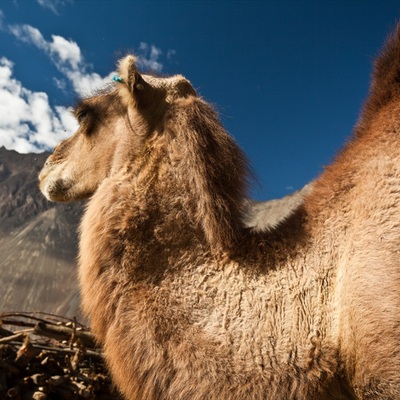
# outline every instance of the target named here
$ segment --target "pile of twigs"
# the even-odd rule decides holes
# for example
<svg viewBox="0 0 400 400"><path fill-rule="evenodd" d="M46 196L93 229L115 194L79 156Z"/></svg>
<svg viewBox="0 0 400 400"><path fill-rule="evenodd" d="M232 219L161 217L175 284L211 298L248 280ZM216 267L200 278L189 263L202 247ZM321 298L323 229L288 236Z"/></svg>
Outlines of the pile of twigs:
<svg viewBox="0 0 400 400"><path fill-rule="evenodd" d="M114 390L104 365L101 353L96 347L92 336L86 327L72 320L50 314L38 313L14 313L0 313L0 399L11 399L20 400L31 399L35 400L70 399L118 399L119 397Z"/></svg>

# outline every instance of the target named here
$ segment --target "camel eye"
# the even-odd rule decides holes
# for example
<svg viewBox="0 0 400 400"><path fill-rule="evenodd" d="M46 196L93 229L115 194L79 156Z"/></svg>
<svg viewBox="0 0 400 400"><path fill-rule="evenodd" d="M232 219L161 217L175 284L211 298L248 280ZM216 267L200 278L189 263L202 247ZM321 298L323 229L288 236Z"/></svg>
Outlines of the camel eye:
<svg viewBox="0 0 400 400"><path fill-rule="evenodd" d="M91 106L87 104L84 103L77 106L74 111L74 115L78 123L81 124L84 122L86 123L88 118L93 112L93 110Z"/></svg>
<svg viewBox="0 0 400 400"><path fill-rule="evenodd" d="M78 113L77 112L76 118L79 124L80 124L86 119L88 115L88 111L87 110L83 110Z"/></svg>

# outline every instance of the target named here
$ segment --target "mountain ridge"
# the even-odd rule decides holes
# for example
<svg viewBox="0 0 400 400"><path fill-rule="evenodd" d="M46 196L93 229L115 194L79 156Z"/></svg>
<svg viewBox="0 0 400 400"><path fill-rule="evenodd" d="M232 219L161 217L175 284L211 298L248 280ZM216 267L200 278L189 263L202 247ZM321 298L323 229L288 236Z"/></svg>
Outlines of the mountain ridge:
<svg viewBox="0 0 400 400"><path fill-rule="evenodd" d="M0 311L43 311L68 316L81 316L79 308L79 292L77 282L75 261L77 252L77 229L82 211L82 204L58 204L47 201L38 188L38 174L49 153L33 154L22 154L0 147Z"/></svg>

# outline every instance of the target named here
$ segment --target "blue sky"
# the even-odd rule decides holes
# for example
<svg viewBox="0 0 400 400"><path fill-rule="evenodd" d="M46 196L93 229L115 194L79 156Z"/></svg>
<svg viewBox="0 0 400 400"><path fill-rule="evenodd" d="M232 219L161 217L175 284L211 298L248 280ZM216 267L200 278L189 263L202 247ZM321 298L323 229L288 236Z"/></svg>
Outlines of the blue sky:
<svg viewBox="0 0 400 400"><path fill-rule="evenodd" d="M0 4L0 145L23 152L50 150L59 140L73 133L76 126L68 110L80 95L86 95L109 80L117 60L128 52L134 52L140 57L142 69L151 69L166 75L180 73L187 77L202 96L217 107L225 128L232 134L248 156L259 180L252 192L253 198L266 199L279 197L298 189L319 175L324 165L329 163L351 134L368 91L372 63L384 41L400 17L400 2L388 0L327 1L300 0L284 1L162 1L2 0Z"/></svg>

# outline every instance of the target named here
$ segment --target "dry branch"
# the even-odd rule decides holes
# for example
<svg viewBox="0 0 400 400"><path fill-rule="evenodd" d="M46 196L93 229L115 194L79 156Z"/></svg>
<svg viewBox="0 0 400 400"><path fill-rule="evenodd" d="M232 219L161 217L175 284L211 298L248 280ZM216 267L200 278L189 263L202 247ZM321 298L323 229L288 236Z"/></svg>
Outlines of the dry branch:
<svg viewBox="0 0 400 400"><path fill-rule="evenodd" d="M39 400L64 399L115 400L119 398L112 385L99 350L95 348L95 342L89 330L83 325L72 320L50 314L22 313L2 313L0 317L0 399L13 398L19 400L30 399Z"/></svg>
<svg viewBox="0 0 400 400"><path fill-rule="evenodd" d="M43 322L39 322L35 325L34 330L35 332L44 336L58 340L69 340L73 338L80 341L86 348L95 348L95 342L93 337L90 333L69 328L69 327L57 325L50 325Z"/></svg>
<svg viewBox="0 0 400 400"><path fill-rule="evenodd" d="M25 336L25 334L23 333L16 333L18 334L13 334L2 338L1 340L0 338L0 344L8 343L13 341L17 341Z"/></svg>

